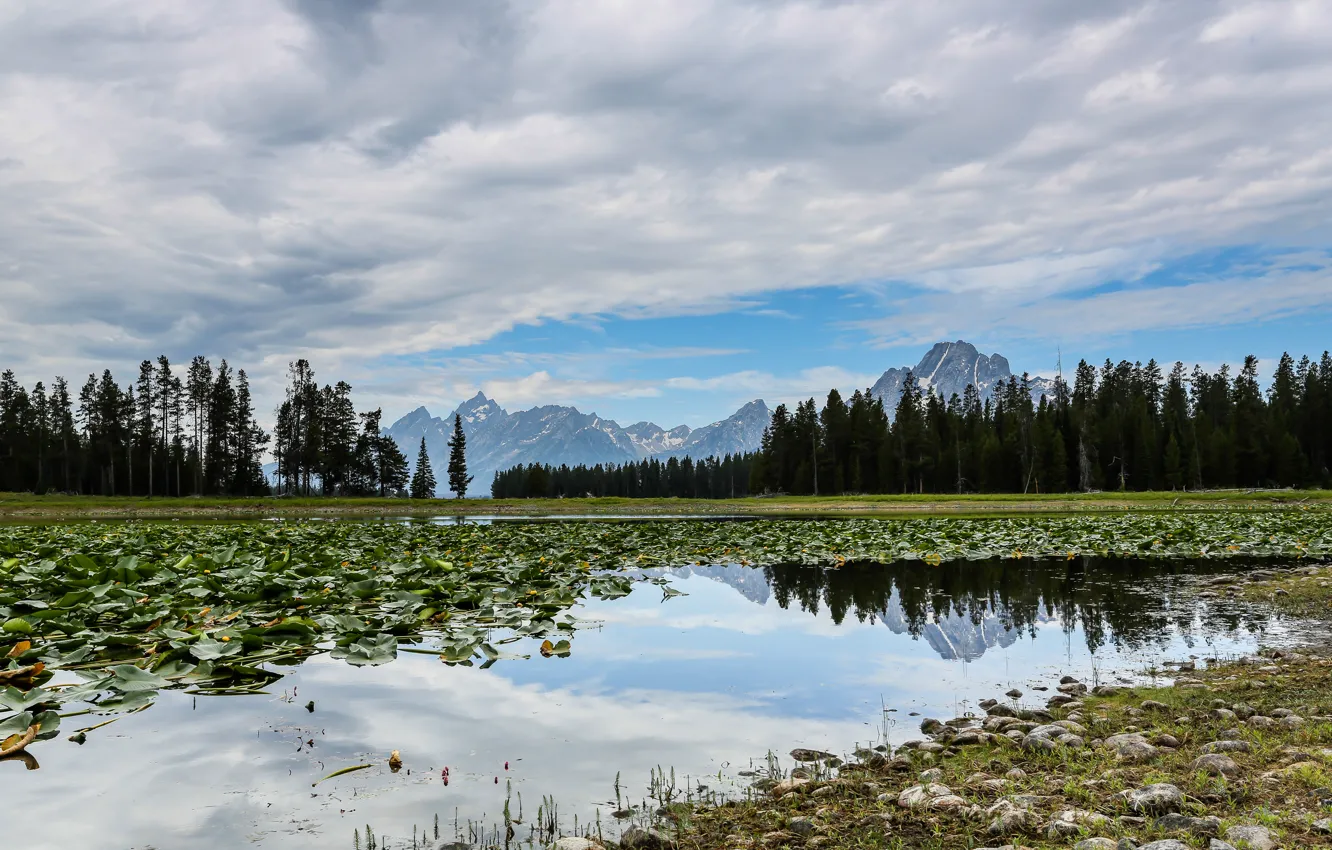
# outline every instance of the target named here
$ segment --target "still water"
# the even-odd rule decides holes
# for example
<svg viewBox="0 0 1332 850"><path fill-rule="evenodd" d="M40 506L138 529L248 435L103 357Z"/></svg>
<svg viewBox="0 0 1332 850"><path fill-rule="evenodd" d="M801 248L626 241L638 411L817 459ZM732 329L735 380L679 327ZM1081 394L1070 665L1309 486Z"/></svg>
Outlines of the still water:
<svg viewBox="0 0 1332 850"><path fill-rule="evenodd" d="M165 691L153 708L90 733L83 747L60 738L34 749L41 768L27 772L19 762L0 763L0 794L6 802L6 845L29 848L351 848L353 828L371 824L383 847L410 846L413 826L451 838L456 824L497 822L508 794L513 816L530 824L543 797L554 797L566 829L600 819L612 835L616 776L626 801L640 802L653 768L674 769L677 785L739 792L742 772L798 745L847 753L857 744L916 738L919 715L950 717L1015 686L1043 702L1030 688L1069 673L1101 681L1140 679L1166 661L1234 654L1290 639L1283 624L1237 603L1196 595L1209 578L1236 565L1082 559L1055 563L847 566L837 570L719 565L668 570L671 587L685 594L666 599L660 586L642 584L621 600L588 602L577 612L589 627L577 633L569 658L541 658L534 642L504 647L533 657L476 668L447 666L432 656L401 653L391 665L360 669L319 655L258 696L198 698ZM330 771L365 762L376 766L311 786ZM396 748L405 767L393 774L385 762Z"/></svg>

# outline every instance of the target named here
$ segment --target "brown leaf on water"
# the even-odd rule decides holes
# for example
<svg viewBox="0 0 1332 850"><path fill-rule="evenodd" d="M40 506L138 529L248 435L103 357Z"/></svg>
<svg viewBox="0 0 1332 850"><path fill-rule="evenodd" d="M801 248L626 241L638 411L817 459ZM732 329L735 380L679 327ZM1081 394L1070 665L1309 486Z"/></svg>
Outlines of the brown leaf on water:
<svg viewBox="0 0 1332 850"><path fill-rule="evenodd" d="M0 685L14 684L21 687L24 683L30 686L32 678L41 674L45 668L43 661L34 664L10 670L0 671Z"/></svg>
<svg viewBox="0 0 1332 850"><path fill-rule="evenodd" d="M9 658L14 658L28 651L31 647L31 641L27 640L21 640L12 647L7 656Z"/></svg>
<svg viewBox="0 0 1332 850"><path fill-rule="evenodd" d="M554 647L551 641L547 639L542 642L540 649L540 654L544 657L548 658L552 656Z"/></svg>
<svg viewBox="0 0 1332 850"><path fill-rule="evenodd" d="M12 735L5 739L0 745L0 760L23 752L27 746L31 744L40 730L40 724L32 724L24 733Z"/></svg>
<svg viewBox="0 0 1332 850"><path fill-rule="evenodd" d="M392 750L388 763L391 770L395 773L399 771L403 764L398 750Z"/></svg>

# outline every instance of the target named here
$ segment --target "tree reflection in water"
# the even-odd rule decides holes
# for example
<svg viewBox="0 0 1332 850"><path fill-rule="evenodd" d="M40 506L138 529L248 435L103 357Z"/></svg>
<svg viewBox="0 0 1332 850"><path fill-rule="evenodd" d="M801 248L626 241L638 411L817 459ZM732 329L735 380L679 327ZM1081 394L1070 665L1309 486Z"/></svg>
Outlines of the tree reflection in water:
<svg viewBox="0 0 1332 850"><path fill-rule="evenodd" d="M860 621L881 620L892 630L926 638L946 657L976 657L989 646L1006 645L1046 624L1057 624L1068 634L1081 628L1091 652L1109 643L1132 651L1166 644L1172 631L1193 639L1239 631L1259 632L1268 622L1268 614L1236 604L1206 603L1197 596L1199 578L1223 573L1214 562L1083 557L1065 561L1003 560L930 564L849 564L832 570L796 565L774 565L762 569L775 601L783 608L796 607L814 614L825 608L837 624L850 615ZM1224 572L1235 571L1233 562Z"/></svg>

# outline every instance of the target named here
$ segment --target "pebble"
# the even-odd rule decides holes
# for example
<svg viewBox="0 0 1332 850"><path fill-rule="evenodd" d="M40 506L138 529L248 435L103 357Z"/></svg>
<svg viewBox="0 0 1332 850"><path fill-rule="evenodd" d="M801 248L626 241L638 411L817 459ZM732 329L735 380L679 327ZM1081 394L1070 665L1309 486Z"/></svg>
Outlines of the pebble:
<svg viewBox="0 0 1332 850"><path fill-rule="evenodd" d="M1104 740L1104 745L1114 749L1119 759L1126 762L1142 762L1151 760L1158 755L1158 750L1139 733L1131 732L1110 736Z"/></svg>
<svg viewBox="0 0 1332 850"><path fill-rule="evenodd" d="M1158 829L1168 832L1187 832L1202 836L1216 836L1220 834L1221 823L1220 819L1214 816L1200 817L1193 817L1175 813L1170 813L1156 820L1155 825Z"/></svg>
<svg viewBox="0 0 1332 850"><path fill-rule="evenodd" d="M1138 812L1155 813L1166 813L1178 810L1184 801L1184 796L1178 787L1167 783L1156 783L1136 789L1131 789L1121 792L1120 796L1127 801L1131 809Z"/></svg>
<svg viewBox="0 0 1332 850"><path fill-rule="evenodd" d="M1203 753L1246 752L1251 752L1252 748L1250 742L1239 740L1220 740L1203 745L1201 749Z"/></svg>
<svg viewBox="0 0 1332 850"><path fill-rule="evenodd" d="M1232 826L1226 832L1225 839L1241 850L1275 850L1277 845L1267 828L1259 826Z"/></svg>
<svg viewBox="0 0 1332 850"><path fill-rule="evenodd" d="M1197 758L1191 763L1190 768L1195 771L1202 771L1212 775L1230 777L1239 773L1240 767L1229 757L1219 753L1208 753Z"/></svg>
<svg viewBox="0 0 1332 850"><path fill-rule="evenodd" d="M787 828L792 832L798 835L807 837L819 830L817 825L811 818L801 816L792 818L789 823Z"/></svg>

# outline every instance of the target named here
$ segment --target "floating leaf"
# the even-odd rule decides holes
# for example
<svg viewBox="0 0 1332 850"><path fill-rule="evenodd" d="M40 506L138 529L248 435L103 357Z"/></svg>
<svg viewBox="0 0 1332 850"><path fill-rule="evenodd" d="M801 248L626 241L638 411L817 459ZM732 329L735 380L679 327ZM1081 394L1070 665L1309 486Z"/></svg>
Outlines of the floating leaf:
<svg viewBox="0 0 1332 850"><path fill-rule="evenodd" d="M343 768L334 771L330 773L313 783L312 788L327 780L350 773L361 770L373 767L375 765L367 763Z"/></svg>

